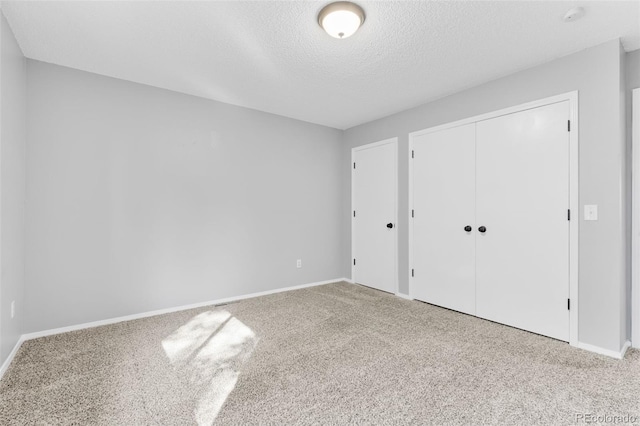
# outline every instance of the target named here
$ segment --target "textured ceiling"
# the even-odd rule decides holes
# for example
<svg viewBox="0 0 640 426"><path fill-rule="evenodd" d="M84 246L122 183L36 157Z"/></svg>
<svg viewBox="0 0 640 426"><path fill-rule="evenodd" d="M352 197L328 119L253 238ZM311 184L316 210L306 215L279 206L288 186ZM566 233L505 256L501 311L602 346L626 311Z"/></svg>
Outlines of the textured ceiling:
<svg viewBox="0 0 640 426"><path fill-rule="evenodd" d="M618 37L627 51L640 48L640 1L529 2L521 1L358 1L367 13L366 24L353 36L343 41L329 37L317 24L317 13L329 1L157 1L126 1L114 2L80 1L4 2L2 8L25 55L30 58L177 91L342 129L376 119ZM571 8L580 5L586 9L585 18L565 24L561 18Z"/></svg>

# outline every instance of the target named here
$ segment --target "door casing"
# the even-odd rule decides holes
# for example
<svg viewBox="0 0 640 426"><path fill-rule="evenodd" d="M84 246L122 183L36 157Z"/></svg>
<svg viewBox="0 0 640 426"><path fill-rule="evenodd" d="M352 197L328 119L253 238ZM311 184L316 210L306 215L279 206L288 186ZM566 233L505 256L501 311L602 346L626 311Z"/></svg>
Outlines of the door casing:
<svg viewBox="0 0 640 426"><path fill-rule="evenodd" d="M633 347L640 348L640 88L632 91L632 144L633 160L632 173L633 177L632 188L632 252L632 322L631 326Z"/></svg>

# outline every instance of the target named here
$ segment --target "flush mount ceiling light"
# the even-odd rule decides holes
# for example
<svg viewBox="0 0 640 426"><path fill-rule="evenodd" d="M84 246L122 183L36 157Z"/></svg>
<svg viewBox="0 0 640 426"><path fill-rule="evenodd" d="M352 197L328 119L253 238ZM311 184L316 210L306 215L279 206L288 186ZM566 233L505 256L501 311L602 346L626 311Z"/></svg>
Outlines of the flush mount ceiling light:
<svg viewBox="0 0 640 426"><path fill-rule="evenodd" d="M343 39L353 35L364 22L365 18L365 13L361 7L353 3L345 1L340 1L329 4L322 9L318 16L318 24L330 35L336 38Z"/></svg>

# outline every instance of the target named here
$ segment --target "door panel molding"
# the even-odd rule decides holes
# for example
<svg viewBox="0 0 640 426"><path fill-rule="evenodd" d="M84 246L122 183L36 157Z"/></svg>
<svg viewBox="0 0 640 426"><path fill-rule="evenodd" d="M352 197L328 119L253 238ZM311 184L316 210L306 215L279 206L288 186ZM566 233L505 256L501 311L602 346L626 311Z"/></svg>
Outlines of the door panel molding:
<svg viewBox="0 0 640 426"><path fill-rule="evenodd" d="M570 304L571 308L569 312L569 345L579 347L579 274L579 224L580 220L579 199L579 141L578 90L565 93L467 118L409 133L408 166L409 200L408 218L409 228L409 296L413 297L414 280L411 273L414 266L414 251L412 210L414 209L413 188L413 181L414 173L412 155L414 148L414 140L419 136L503 116L565 101L569 102L570 129L569 136L569 207L571 211L571 219L569 223L569 290Z"/></svg>

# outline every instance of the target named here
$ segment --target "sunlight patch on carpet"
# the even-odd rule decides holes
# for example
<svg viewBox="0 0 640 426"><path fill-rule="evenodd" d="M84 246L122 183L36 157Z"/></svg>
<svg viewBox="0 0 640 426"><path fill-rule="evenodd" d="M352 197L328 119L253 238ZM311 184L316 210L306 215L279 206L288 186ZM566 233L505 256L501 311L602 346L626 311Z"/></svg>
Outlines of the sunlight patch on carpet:
<svg viewBox="0 0 640 426"><path fill-rule="evenodd" d="M257 337L251 329L225 310L201 312L162 341L164 351L173 367L197 390L198 400L194 409L194 415L198 425L211 424L215 419L227 398L234 388L242 366L250 357L258 341Z"/></svg>

